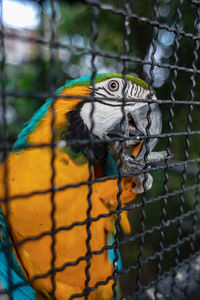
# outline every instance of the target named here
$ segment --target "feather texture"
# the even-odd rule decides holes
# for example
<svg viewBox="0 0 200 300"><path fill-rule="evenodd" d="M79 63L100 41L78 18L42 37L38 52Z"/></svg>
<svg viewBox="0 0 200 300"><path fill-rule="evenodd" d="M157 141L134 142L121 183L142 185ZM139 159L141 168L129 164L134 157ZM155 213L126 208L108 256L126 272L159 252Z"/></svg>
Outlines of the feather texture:
<svg viewBox="0 0 200 300"><path fill-rule="evenodd" d="M52 253L51 249L52 241L51 233L52 227L51 183L52 173L51 163L52 157L52 151L50 147L38 148L27 148L28 145L49 144L52 140L52 113L51 108L52 100L48 99L46 103L36 112L30 122L26 124L6 161L9 171L7 180L9 187L9 218L12 240L17 243L22 243L16 248L17 257L13 249L12 253L14 268L11 270L12 274L13 284L22 283L39 275L44 274L43 278L39 278L33 281L32 287L25 285L13 291L13 300L34 299L35 294L45 295L46 299L50 299L51 289L51 269ZM54 196L55 208L55 267L57 271L55 276L56 286L55 295L58 300L68 300L72 294L83 292L86 278L85 272L86 264L84 257L87 252L86 242L87 238L86 221L87 217L89 188L86 183L90 177L88 155L83 151L78 152L69 145L66 139L66 145L61 146L55 145L55 158L54 162L55 174L54 183L57 190ZM91 234L90 245L92 253L101 252L97 254L93 254L90 260L90 277L89 286L94 287L98 281L105 281L113 272L114 251L100 251L106 244L113 245L114 224L114 216L103 218L98 216L109 214L110 209L114 209L118 206L117 195L119 190L117 178L93 182L91 200L92 206L90 216L96 220L91 223L90 230ZM77 110L83 100L77 95L89 97L91 92L90 84L91 76L89 76L68 82L61 88L56 91L59 96L53 104L55 113L55 120L56 144L65 136L70 124L67 113ZM5 288L8 288L7 261L2 248L4 240L8 238L3 217L6 213L6 206L1 202L2 213L0 217L3 239L0 251L0 277ZM111 155L107 153L101 157L100 162L103 172L100 177L105 178L109 175L118 175L116 164ZM90 293L89 299L112 299L112 279L107 284L98 286L98 288ZM122 205L134 199L136 195L132 188L132 178L124 178L122 182L122 192L121 197ZM4 162L0 167L0 199L4 199L6 193L4 185ZM96 74L95 83L114 77L122 78L122 74ZM126 233L130 232L130 226L126 213L122 213L121 226ZM131 76L126 78L147 88L146 84L141 80ZM95 180L95 168L93 164L92 169L93 173L92 180ZM118 269L122 267L121 260L119 254ZM36 239L23 242L27 238ZM66 96L71 96L67 100Z"/></svg>
<svg viewBox="0 0 200 300"><path fill-rule="evenodd" d="M9 265L8 262L5 252L5 248L8 243L8 239L7 241L8 236L6 231L6 227L3 215L1 209L0 210L0 232L1 236L0 251L0 279L3 285L6 290L10 290L12 299L15 300L36 300L35 296L35 292L31 286L26 282L26 279L23 272L20 264L14 252L11 248L7 254L8 255L9 255L12 266ZM11 287L12 287L14 288L13 291L9 288ZM8 278L8 274L10 274L10 277ZM19 287L15 288L13 287L18 286ZM10 283L9 281L10 278Z"/></svg>

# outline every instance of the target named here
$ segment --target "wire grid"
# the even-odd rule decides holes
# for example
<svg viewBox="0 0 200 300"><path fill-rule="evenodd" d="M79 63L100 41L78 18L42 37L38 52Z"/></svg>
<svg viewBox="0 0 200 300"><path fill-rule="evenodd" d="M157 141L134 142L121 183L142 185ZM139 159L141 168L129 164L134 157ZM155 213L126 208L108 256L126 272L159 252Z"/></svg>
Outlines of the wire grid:
<svg viewBox="0 0 200 300"><path fill-rule="evenodd" d="M181 292L180 298L188 297L191 284L187 276L181 280L181 289L177 283L177 275L182 273L180 267L187 267L183 271L189 275L194 268L194 260L199 257L199 215L200 161L198 149L196 151L197 155L190 155L191 150L190 141L196 140L192 144L193 148L198 146L198 137L200 133L197 126L193 126L192 118L194 111L198 109L200 103L195 93L197 79L200 73L198 66L200 8L200 1L187 1L196 14L195 32L186 32L182 26L183 10L186 1L181 0L176 2L175 10L176 14L174 25L170 26L160 20L160 8L162 1L156 0L152 7L152 18L139 15L132 10L132 1L127 0L118 8L112 4L101 1L85 0L80 3L91 10L91 27L90 46L67 45L56 38L58 26L56 16L58 3L52 0L49 3L50 10L48 30L50 34L48 39L44 36L45 29L41 27L40 35L34 37L21 35L17 32L6 31L1 17L1 90L2 112L2 140L0 145L3 159L5 159L12 147L8 139L8 125L6 115L6 103L9 97L19 98L24 97L44 100L50 96L53 100L51 107L53 117L51 125L52 133L52 140L50 144L32 145L26 147L52 147L51 169L52 167L51 188L47 190L41 189L28 194L22 193L13 197L8 197L9 189L6 179L10 171L5 163L4 180L6 191L6 197L0 200L5 202L7 210L6 217L9 218L9 201L16 199L51 193L51 200L52 208L51 212L52 230L14 244L16 248L28 241L38 240L45 236L51 236L52 241L51 246L52 253L51 270L45 274L33 278L29 281L30 285L38 278L44 278L50 275L52 285L51 298L55 300L55 274L70 266L75 266L82 261L86 261L85 275L86 273L85 288L82 293L75 294L69 299L82 298L88 299L91 291L95 291L99 286L107 284L110 280L114 280L113 287L113 299L117 298L117 284L119 279L124 299L142 299L145 292L153 287L152 299L157 299L161 297L168 299L173 298L178 288ZM169 70L171 75L168 87L170 91L169 97L157 98L160 107L168 110L169 115L163 112L166 120L165 131L157 136L144 136L146 148L145 160L149 154L148 141L154 137L164 140L167 153L171 154L173 150L181 152L180 159L165 160L164 164L144 168L142 173L163 174L163 181L158 183L162 186L157 193L147 192L146 185L147 178L146 174L143 182L144 194L126 207L122 207L120 196L122 191L121 182L123 175L121 171L122 161L119 166L119 176L114 175L103 178L93 179L92 162L89 154L89 178L84 182L57 187L54 182L55 178L55 130L54 125L55 121L54 102L57 97L55 93L57 86L58 75L56 63L56 56L59 49L84 55L90 55L91 86L94 86L94 78L98 70L96 63L97 58L111 59L121 63L121 72L126 83L126 74L130 71L129 64L135 64L148 67L148 80L151 93L155 82L155 67ZM35 92L7 89L6 59L5 40L16 40L26 45L31 44L49 48L50 70L48 92ZM68 226L56 229L54 214L56 209L54 198L56 192L70 188L76 188L83 185L87 185L89 189L87 219L82 222L76 222ZM73 262L67 262L60 268L55 268L55 238L57 233L62 230L70 230L75 227L86 225L87 233L86 245L87 249L86 255ZM123 53L119 54L101 49L97 46L98 36L101 29L98 25L99 13L107 13L111 16L118 16L122 19L124 24ZM117 197L118 207L107 214L102 214L96 217L91 217L93 184L98 181L102 182L114 178L118 179L119 191ZM115 240L112 246L105 246L97 251L91 251L91 233L90 229L91 223L113 215L117 216L115 224L116 229ZM131 52L129 40L132 34L131 20L152 28L151 46L150 57L145 59L137 58ZM104 281L97 282L94 286L90 287L90 261L92 256L101 254L110 249L114 249L115 257L113 264L113 274ZM173 54L169 62L156 61L157 41L160 30L174 34L174 43ZM193 56L190 68L179 61L180 45L180 39L185 39L193 44ZM189 96L184 99L176 97L178 77L182 73L189 76L190 84ZM120 229L120 218L123 211L129 211L131 221L136 228L129 236L123 236ZM72 140L68 144L73 145L79 144L92 145L102 142L90 135L90 139ZM177 108L184 112L185 124L185 130L182 125L177 128L174 120L177 115ZM157 223L148 223L149 213L154 213L154 208L159 209L159 219ZM120 249L124 258L124 266L122 270L118 270L118 249ZM178 174L180 188L172 188L170 178L175 179L174 174ZM160 281L170 277L171 281L170 285L165 285L164 292L160 287ZM11 286L10 267L8 273L10 280L9 298L11 299L11 291L18 286ZM179 148L173 146L173 142L179 139L184 140ZM90 114L92 127L91 132L94 126L94 105ZM150 115L151 109L149 105L147 133L151 125ZM124 147L125 138L118 139L121 143L120 158ZM176 210L174 214L170 211L173 207L171 198L176 202ZM5 249L8 261L10 260L8 248L10 243L9 239ZM42 12L46 4L42 0L39 4ZM124 101L130 101L124 97L121 104L124 117ZM92 94L90 99L92 103L99 100ZM200 278L196 275L189 279L199 282ZM170 240L169 235L170 228L173 232L174 237ZM142 171L136 171L128 175L139 175ZM158 243L153 242L153 248L148 248L154 238ZM152 103L152 98L140 101ZM134 255L129 253L134 247ZM154 185L158 179L155 174ZM7 292L0 290L2 296ZM1 16L3 2L1 0ZM188 206L188 197L191 201ZM9 224L6 225L9 233ZM171 263L166 262L171 259Z"/></svg>

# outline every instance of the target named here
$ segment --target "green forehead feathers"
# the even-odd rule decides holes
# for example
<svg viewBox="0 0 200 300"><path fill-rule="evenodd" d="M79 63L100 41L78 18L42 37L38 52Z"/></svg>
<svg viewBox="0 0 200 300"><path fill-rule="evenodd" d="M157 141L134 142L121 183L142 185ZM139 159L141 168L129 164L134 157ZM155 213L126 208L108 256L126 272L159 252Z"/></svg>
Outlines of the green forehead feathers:
<svg viewBox="0 0 200 300"><path fill-rule="evenodd" d="M65 84L63 88L70 88L76 86L90 86L91 84L91 75L87 75L89 76L82 77L74 80L68 81ZM110 78L123 78L123 76L122 74L114 73L104 73L100 74L96 74L94 78L94 84L102 82ZM144 89L148 89L148 85L142 80L136 77L130 75L126 75L127 80L131 81L144 88ZM60 92L61 91L60 89L56 92Z"/></svg>

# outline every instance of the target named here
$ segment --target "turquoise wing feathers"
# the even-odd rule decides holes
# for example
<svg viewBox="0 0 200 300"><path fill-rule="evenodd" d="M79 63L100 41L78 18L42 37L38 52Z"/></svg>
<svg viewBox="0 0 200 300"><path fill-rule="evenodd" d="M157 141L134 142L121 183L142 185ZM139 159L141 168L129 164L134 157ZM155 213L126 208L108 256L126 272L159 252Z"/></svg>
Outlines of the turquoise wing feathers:
<svg viewBox="0 0 200 300"><path fill-rule="evenodd" d="M35 293L35 292L31 286L27 283L22 270L15 254L11 249L8 254L10 258L11 264L13 266L9 266L7 257L5 253L5 249L8 237L5 223L4 218L2 214L2 211L0 209L0 233L1 237L0 248L0 280L7 291L9 291L13 300L36 300Z"/></svg>

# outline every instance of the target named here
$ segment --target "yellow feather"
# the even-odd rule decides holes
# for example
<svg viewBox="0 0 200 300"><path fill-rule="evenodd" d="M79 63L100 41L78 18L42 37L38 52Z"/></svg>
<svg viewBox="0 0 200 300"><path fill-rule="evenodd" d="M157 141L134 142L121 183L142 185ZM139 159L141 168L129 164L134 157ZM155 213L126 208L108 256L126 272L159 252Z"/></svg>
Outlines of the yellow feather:
<svg viewBox="0 0 200 300"><path fill-rule="evenodd" d="M28 279L49 272L51 268L52 253L51 249L52 239L51 234L52 226L51 213L52 209L51 198L51 183L52 171L51 167L52 153L50 147L19 150L20 152L14 152L7 158L9 194L9 219L13 242L22 242L22 244L16 248L16 252L24 269ZM75 222L84 222L87 218L89 186L84 184L70 189L63 186L84 182L89 179L89 168L86 160L82 164L78 164L70 158L68 154L60 148L56 148L54 165L55 169L55 187L61 189L55 192L55 226L57 231L55 235L55 251L56 255L55 268L61 268L68 262L75 262L79 257L83 257L87 254L86 242L87 236L86 225L75 226L68 230L64 230L64 227L69 226ZM82 260L74 266L68 266L57 272L55 276L56 286L55 296L60 300L67 300L72 294L83 292L86 278L85 274L86 260ZM117 197L118 189L117 180L110 180L103 182L99 182L92 185L93 192L91 196L92 206L91 217L96 217L101 214L108 214L111 206L114 210L117 206ZM94 286L97 281L103 281L112 274L113 267L108 259L107 250L100 254L92 256L90 270L90 287ZM92 237L90 241L91 251L100 251L106 244L106 230L112 230L113 217L101 218L97 221L91 223L90 229ZM52 114L50 108L48 113L44 116L35 130L29 135L28 140L30 144L48 143L52 140L51 126ZM61 97L54 103L55 113L55 127L66 125L66 112L74 108L81 99L76 98L68 100ZM33 286L36 290L40 299L47 298L51 291L51 275L33 281ZM112 280L106 285L100 286L90 294L89 299L112 299ZM124 190L121 196L122 203L131 201L135 196L126 178L122 184ZM89 89L76 87L62 91L66 95L82 95L86 97L89 93ZM3 179L4 168L3 163L0 169L0 194L1 200L5 195L5 191ZM122 213L122 219L121 224L125 232L130 232L130 227L126 213ZM31 241L23 242L24 239L36 237L45 232L44 237ZM4 214L7 210L1 201L1 207ZM27 197L19 196L26 193Z"/></svg>

